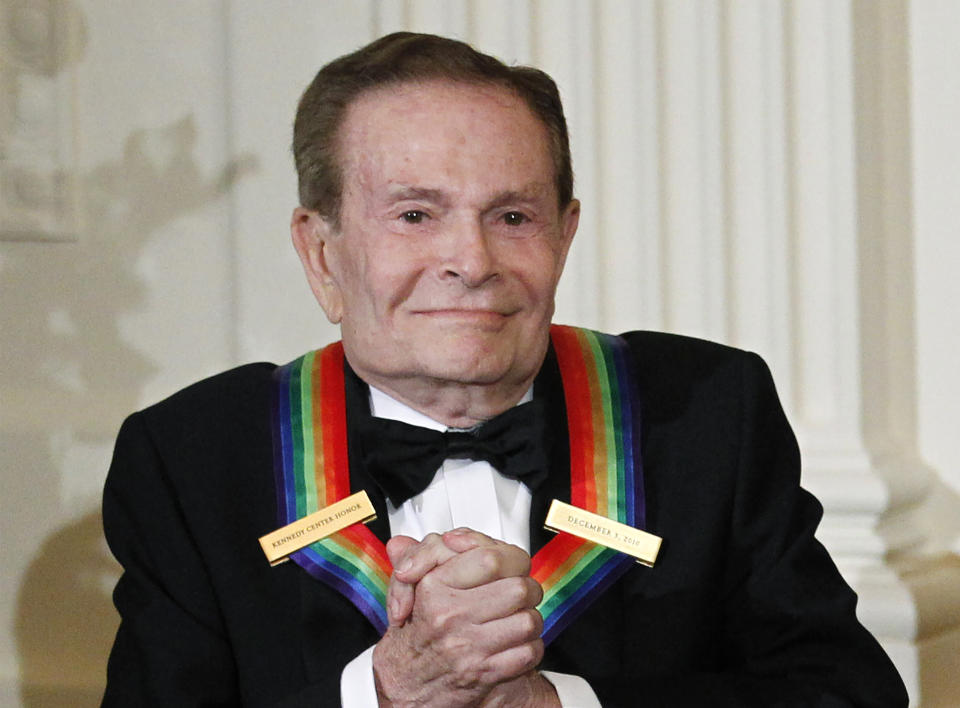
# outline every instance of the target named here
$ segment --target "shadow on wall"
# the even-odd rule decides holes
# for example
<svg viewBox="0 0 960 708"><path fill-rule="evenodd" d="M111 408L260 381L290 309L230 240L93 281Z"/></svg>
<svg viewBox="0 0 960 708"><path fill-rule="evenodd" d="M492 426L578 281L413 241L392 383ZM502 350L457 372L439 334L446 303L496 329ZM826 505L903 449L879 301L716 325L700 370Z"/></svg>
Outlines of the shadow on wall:
<svg viewBox="0 0 960 708"><path fill-rule="evenodd" d="M33 519L55 518L64 514L57 493L74 486L75 475L102 479L103 470L76 469L71 459L77 449L109 447L121 419L137 406L142 385L157 367L123 338L117 321L147 304L147 290L136 274L136 263L155 232L170 221L217 199L256 164L250 158L234 161L211 178L202 174L192 156L197 138L193 120L188 117L154 131L136 131L127 138L122 161L102 165L81 177L83 207L89 228L78 244L24 244L5 260L0 275L0 298L9 308L3 319L5 359L15 364L0 375L0 389L17 390L25 413L17 430L0 430L0 447L7 462L2 472L7 489L3 507L30 504ZM109 596L117 570L103 542L99 510L92 510L46 539L24 575L18 598L16 636L20 665L22 701L26 707L97 705L102 692L107 656L117 622ZM9 508L12 518L23 517L23 509Z"/></svg>
<svg viewBox="0 0 960 708"><path fill-rule="evenodd" d="M21 697L25 707L68 706L80 708L98 705L102 694L104 669L117 622L116 614L110 601L111 588L116 576L115 565L103 541L100 514L91 512L48 537L23 577L19 595L16 633L21 661Z"/></svg>
<svg viewBox="0 0 960 708"><path fill-rule="evenodd" d="M933 480L927 497L923 504L920 512L926 523L929 542L932 548L937 550L950 549L955 555L960 554L960 495L938 477Z"/></svg>
<svg viewBox="0 0 960 708"><path fill-rule="evenodd" d="M0 371L0 388L4 399L0 441L0 521L2 580L8 594L1 602L16 602L15 634L22 704L28 708L98 706L105 678L106 659L118 621L109 596L118 571L102 539L99 499L103 460L122 418L138 405L144 382L157 371L155 363L122 336L120 319L156 305L137 268L147 246L165 225L222 197L246 173L257 168L252 156L235 160L211 175L200 168L194 156L198 136L193 118L189 115L159 128L128 133L121 158L76 175L85 230L74 242L47 242L21 237L0 252L0 346L4 363ZM3 62L10 56L9 20L24 11L28 28L69 9L78 23L75 7L59 1L0 0L0 90L4 103L0 118L0 148L17 127L8 120L21 96L18 77L30 72L47 77L80 58L38 53L35 64ZM55 531L38 541L57 520L68 520ZM49 181L49 175L37 174L37 182Z"/></svg>

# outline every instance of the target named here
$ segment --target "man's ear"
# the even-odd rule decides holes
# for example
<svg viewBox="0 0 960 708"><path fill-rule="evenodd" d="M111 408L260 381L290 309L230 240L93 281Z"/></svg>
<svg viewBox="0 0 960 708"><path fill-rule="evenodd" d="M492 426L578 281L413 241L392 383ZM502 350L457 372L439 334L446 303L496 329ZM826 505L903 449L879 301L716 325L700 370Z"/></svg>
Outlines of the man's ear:
<svg viewBox="0 0 960 708"><path fill-rule="evenodd" d="M563 241L560 263L561 269L565 261L566 257L579 224L580 210L580 201L573 198L563 211L561 215L561 230Z"/></svg>
<svg viewBox="0 0 960 708"><path fill-rule="evenodd" d="M339 325L343 314L343 302L342 293L336 277L330 268L329 257L332 239L337 237L333 226L317 212L303 207L296 207L291 218L291 234L294 246L299 256L310 286L317 300L331 323Z"/></svg>

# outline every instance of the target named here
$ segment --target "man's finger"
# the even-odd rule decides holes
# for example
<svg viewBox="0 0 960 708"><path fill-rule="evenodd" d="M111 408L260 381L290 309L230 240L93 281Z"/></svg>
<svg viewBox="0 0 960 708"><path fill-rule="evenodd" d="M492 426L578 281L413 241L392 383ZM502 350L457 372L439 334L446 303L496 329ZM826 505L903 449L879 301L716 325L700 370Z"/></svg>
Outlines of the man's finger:
<svg viewBox="0 0 960 708"><path fill-rule="evenodd" d="M387 600L388 620L391 625L400 625L406 620L413 608L416 584L432 570L454 557L462 550L475 548L482 544L487 545L503 545L499 541L469 529L458 529L450 532L450 543L436 533L428 534L420 543L407 536L397 536L390 539L387 544L387 552L394 570L388 589Z"/></svg>
<svg viewBox="0 0 960 708"><path fill-rule="evenodd" d="M386 550L391 563L395 565L403 559L418 543L414 538L408 536L398 535L389 539L386 545Z"/></svg>
<svg viewBox="0 0 960 708"><path fill-rule="evenodd" d="M393 626L402 625L411 614L415 601L416 585L433 572L438 573L430 582L458 589L476 588L507 578L527 577L530 565L529 556L520 548L502 542L470 529L451 530L442 536L428 534L420 544L410 537L396 536L387 543L387 551L394 569L387 595L388 622ZM539 598L530 605L526 603L529 595L541 592L535 582L529 581L534 586L525 589L511 586L513 592L505 595L491 594L485 618L503 617L519 609L534 606ZM524 597L517 599L517 593L522 591Z"/></svg>
<svg viewBox="0 0 960 708"><path fill-rule="evenodd" d="M387 605L388 621L390 625L398 626L402 624L409 615L413 608L415 587L414 583L407 583L400 581L393 573L388 587L387 598ZM390 539L386 545L386 549L392 565L396 565L402 562L418 543L414 538L399 535Z"/></svg>
<svg viewBox="0 0 960 708"><path fill-rule="evenodd" d="M528 576L530 569L530 556L518 546L502 543L480 546L463 552L449 559L436 569L434 579L456 589L469 589L505 578L523 576Z"/></svg>
<svg viewBox="0 0 960 708"><path fill-rule="evenodd" d="M506 618L521 612L530 612L537 615L537 622L542 624L542 620L535 608L543 597L542 589L538 582L528 576L501 579L467 591L475 600L477 608L473 613L472 621L478 625L502 618Z"/></svg>
<svg viewBox="0 0 960 708"><path fill-rule="evenodd" d="M455 552L446 547L437 534L428 534L421 543L408 536L395 536L389 540L386 547L388 555L394 568L388 588L386 601L389 625L399 626L409 617L414 605L416 584L428 572L444 561L454 556Z"/></svg>
<svg viewBox="0 0 960 708"><path fill-rule="evenodd" d="M544 647L542 640L538 638L528 642L508 648L503 651L488 657L485 663L486 667L490 674L498 677L499 681L510 680L536 668L543 659Z"/></svg>
<svg viewBox="0 0 960 708"><path fill-rule="evenodd" d="M459 527L446 532L442 536L444 543L452 550L459 552L464 552L480 546L489 546L503 544L503 542L486 535L478 531L465 527Z"/></svg>

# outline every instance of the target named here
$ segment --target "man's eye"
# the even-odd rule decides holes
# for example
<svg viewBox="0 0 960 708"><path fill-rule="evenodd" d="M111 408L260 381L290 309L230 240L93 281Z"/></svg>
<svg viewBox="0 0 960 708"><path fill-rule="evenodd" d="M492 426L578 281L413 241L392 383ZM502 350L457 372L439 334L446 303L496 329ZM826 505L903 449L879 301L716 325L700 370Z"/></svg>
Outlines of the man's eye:
<svg viewBox="0 0 960 708"><path fill-rule="evenodd" d="M412 224L420 224L426 216L424 212L417 210L408 210L401 215L401 218L406 222Z"/></svg>
<svg viewBox="0 0 960 708"><path fill-rule="evenodd" d="M503 216L504 223L509 226L517 226L521 225L527 221L527 217L522 213L513 211L515 212L506 212Z"/></svg>

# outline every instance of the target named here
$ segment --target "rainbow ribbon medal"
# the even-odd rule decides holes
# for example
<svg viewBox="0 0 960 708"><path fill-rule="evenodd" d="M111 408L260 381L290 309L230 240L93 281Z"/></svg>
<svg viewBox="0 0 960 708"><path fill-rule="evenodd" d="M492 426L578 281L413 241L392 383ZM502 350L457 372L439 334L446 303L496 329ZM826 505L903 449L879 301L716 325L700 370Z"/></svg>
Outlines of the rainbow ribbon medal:
<svg viewBox="0 0 960 708"><path fill-rule="evenodd" d="M628 346L622 338L589 330L562 326L552 326L551 336L560 369L567 413L570 447L571 505L637 528L645 527L637 384L632 371ZM561 532L532 557L531 575L542 585L544 596L538 608L544 620L543 639L547 644L587 608L590 602L633 566L633 559L620 552Z"/></svg>
<svg viewBox="0 0 960 708"><path fill-rule="evenodd" d="M637 528L644 528L644 505L636 381L630 366L630 352L624 339L589 330L554 325L550 332L561 373L570 433L571 505ZM276 369L275 466L280 524L284 526L350 495L342 346L337 342ZM533 556L531 574L542 586L545 594L538 608L544 619L543 640L548 643L586 609L590 602L634 565L630 556L561 532ZM347 597L382 634L386 630L386 590L392 569L383 543L363 524L355 524L289 555L303 569Z"/></svg>
<svg viewBox="0 0 960 708"><path fill-rule="evenodd" d="M278 368L275 374L276 382L274 450L279 521L286 525L350 495L342 345L337 342ZM392 568L384 545L365 525L356 524L290 554L290 558L313 576L331 586L350 600L383 635L387 628L386 591Z"/></svg>

